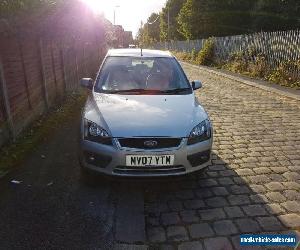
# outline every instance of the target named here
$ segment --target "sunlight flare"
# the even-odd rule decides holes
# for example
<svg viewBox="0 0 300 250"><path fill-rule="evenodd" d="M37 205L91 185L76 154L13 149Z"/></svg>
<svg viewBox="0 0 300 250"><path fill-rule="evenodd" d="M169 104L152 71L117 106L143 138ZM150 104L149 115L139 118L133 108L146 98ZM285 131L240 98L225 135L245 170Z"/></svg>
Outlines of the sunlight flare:
<svg viewBox="0 0 300 250"><path fill-rule="evenodd" d="M113 10L114 6L112 2L107 1L103 0L80 0L83 2L91 9L96 13L99 14L109 15Z"/></svg>

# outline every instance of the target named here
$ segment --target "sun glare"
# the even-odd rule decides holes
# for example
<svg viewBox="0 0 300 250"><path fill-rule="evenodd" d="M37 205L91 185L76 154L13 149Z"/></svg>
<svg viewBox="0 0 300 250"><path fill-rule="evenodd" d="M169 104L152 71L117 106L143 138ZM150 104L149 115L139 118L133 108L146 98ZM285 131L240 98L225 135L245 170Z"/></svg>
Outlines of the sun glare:
<svg viewBox="0 0 300 250"><path fill-rule="evenodd" d="M105 17L113 23L125 25L130 20L134 22L135 18L129 15L130 11L131 11L132 5L136 5L137 7L137 4L132 4L133 3L138 3L136 2L140 0L127 0L123 2L119 0L80 0L83 2L91 9L92 9L95 14L104 14Z"/></svg>
<svg viewBox="0 0 300 250"><path fill-rule="evenodd" d="M103 7L103 2L98 0L82 0L82 2L83 2L92 9L95 13L99 13L104 12Z"/></svg>
<svg viewBox="0 0 300 250"><path fill-rule="evenodd" d="M148 16L153 12L158 12L162 8L164 3L167 0L153 0L149 1L135 0L79 0L84 3L96 14L103 14L110 22L118 25L122 25L125 30L133 31L134 35L137 32L140 26L141 20L146 21Z"/></svg>
<svg viewBox="0 0 300 250"><path fill-rule="evenodd" d="M96 13L98 14L103 13L105 15L109 14L110 11L112 11L113 7L109 1L103 0L80 0L82 1L90 8Z"/></svg>

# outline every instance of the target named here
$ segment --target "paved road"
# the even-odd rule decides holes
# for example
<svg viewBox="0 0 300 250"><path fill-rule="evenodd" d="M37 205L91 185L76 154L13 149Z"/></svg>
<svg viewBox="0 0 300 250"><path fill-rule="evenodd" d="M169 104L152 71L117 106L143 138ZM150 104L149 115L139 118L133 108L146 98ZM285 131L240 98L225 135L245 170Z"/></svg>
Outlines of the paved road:
<svg viewBox="0 0 300 250"><path fill-rule="evenodd" d="M34 152L22 166L0 182L0 249L148 249L209 249L218 250L239 249L238 236L242 233L277 232L288 232L300 230L300 103L271 93L218 77L199 69L185 65L186 71L191 79L201 79L205 87L198 92L198 97L210 115L214 124L215 134L213 162L205 175L197 175L178 179L156 180L144 182L133 182L119 181L111 183L101 183L94 187L87 187L81 183L76 154L78 116L66 124ZM21 180L22 184L10 184L11 179Z"/></svg>

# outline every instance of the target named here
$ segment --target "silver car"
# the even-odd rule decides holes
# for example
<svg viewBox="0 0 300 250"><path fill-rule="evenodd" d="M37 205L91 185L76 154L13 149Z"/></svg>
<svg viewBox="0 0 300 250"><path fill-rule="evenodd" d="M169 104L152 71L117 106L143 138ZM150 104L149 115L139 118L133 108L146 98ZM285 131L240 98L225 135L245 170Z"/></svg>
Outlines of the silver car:
<svg viewBox="0 0 300 250"><path fill-rule="evenodd" d="M82 114L80 141L80 163L85 173L97 172L113 176L145 177L154 176L171 176L187 174L205 168L210 164L212 143L212 125L206 112L196 99L194 91L202 86L200 81L189 82L179 63L174 56L168 52L153 50L128 49L109 50L101 66L95 81L89 78L81 79L81 85L91 90Z"/></svg>

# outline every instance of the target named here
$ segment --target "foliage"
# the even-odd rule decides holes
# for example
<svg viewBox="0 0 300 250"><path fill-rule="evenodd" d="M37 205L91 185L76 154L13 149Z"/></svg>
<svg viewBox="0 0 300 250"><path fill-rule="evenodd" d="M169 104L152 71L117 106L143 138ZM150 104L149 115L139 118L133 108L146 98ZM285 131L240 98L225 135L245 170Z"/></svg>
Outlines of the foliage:
<svg viewBox="0 0 300 250"><path fill-rule="evenodd" d="M160 37L161 41L174 40L179 40L183 39L183 37L179 31L178 32L179 25L177 21L177 17L180 10L181 10L182 6L186 0L167 0L167 1L164 8L162 8L162 10L160 14ZM168 35L168 12L169 14L169 38Z"/></svg>
<svg viewBox="0 0 300 250"><path fill-rule="evenodd" d="M9 17L21 12L30 12L31 14L36 11L42 8L53 8L57 6L58 4L62 4L66 2L70 2L70 0L66 1L60 0L5 0L0 2L0 17Z"/></svg>
<svg viewBox="0 0 300 250"><path fill-rule="evenodd" d="M300 89L300 82L299 78L300 66L300 60L296 61L286 61L281 63L276 67L273 70L268 63L266 57L260 51L256 51L252 48L248 48L247 50L237 52L231 55L228 61L217 64L215 60L202 61L198 58L203 56L201 55L212 55L209 53L204 53L204 51L212 51L207 48L211 48L210 39L208 39L207 45L205 45L201 51L199 51L197 59L193 59L193 51L189 53L185 52L172 52L179 60L190 62L194 64L208 65L205 63L210 62L209 66L213 64L218 68L222 68L233 72L252 77L262 79L279 84L283 86ZM214 57L207 56L207 58L213 59Z"/></svg>
<svg viewBox="0 0 300 250"><path fill-rule="evenodd" d="M281 63L276 67L273 70L268 63L266 57L261 53L249 49L244 52L238 52L231 56L228 62L222 65L223 68L234 72L246 75L263 79L285 86L289 87L300 88L300 81L298 76L296 72L300 72L300 61L296 62L292 61L286 61Z"/></svg>
<svg viewBox="0 0 300 250"><path fill-rule="evenodd" d="M266 60L266 57L262 54L260 54L255 57L254 62L252 60L249 64L249 71L251 76L260 78L264 78L267 73L268 75L268 73L270 69L268 64Z"/></svg>
<svg viewBox="0 0 300 250"><path fill-rule="evenodd" d="M179 26L179 32L188 40L195 38L194 35L193 31L193 27L195 23L196 13L196 9L194 8L195 2L194 0L187 0L183 5L178 15L177 19Z"/></svg>
<svg viewBox="0 0 300 250"><path fill-rule="evenodd" d="M168 26L166 21L165 23L165 19L163 15L164 15L163 12L164 9L162 9L162 11L160 13L160 27L159 25L160 31L160 41L167 41L168 39L168 30L167 32Z"/></svg>
<svg viewBox="0 0 300 250"><path fill-rule="evenodd" d="M256 77L263 78L269 73L270 68L268 64L265 56L260 52L256 51L251 48L246 49L248 50L237 52L230 56L228 62L223 65L223 68L227 69L234 72L248 75L252 77Z"/></svg>
<svg viewBox="0 0 300 250"><path fill-rule="evenodd" d="M172 52L175 57L179 60L182 61L191 61L191 54L187 52L182 52L174 51Z"/></svg>
<svg viewBox="0 0 300 250"><path fill-rule="evenodd" d="M103 15L94 15L92 9L81 0L4 0L0 2L0 29L16 32L19 34L33 32L31 33L55 38L55 36L79 38L82 39L82 36L89 34L97 39L103 39L110 40L111 36L114 32L113 25L105 19ZM94 32L97 26L99 32ZM22 30L25 32L20 32Z"/></svg>
<svg viewBox="0 0 300 250"><path fill-rule="evenodd" d="M280 85L292 87L300 89L300 80L298 75L290 73L291 69L295 72L300 72L300 60L298 61L288 61L280 63L274 70L272 70L266 78L267 80L280 84Z"/></svg>
<svg viewBox="0 0 300 250"><path fill-rule="evenodd" d="M234 72L239 73L246 72L248 67L248 64L246 59L245 59L242 51L238 51L240 52L236 52L231 55L227 63L223 65L223 68L230 70Z"/></svg>
<svg viewBox="0 0 300 250"><path fill-rule="evenodd" d="M300 0L256 0L254 5L253 12L253 17L252 28L257 31L262 30L266 31L275 30L280 30L285 29L283 30L299 28L300 24L299 16L300 16Z"/></svg>
<svg viewBox="0 0 300 250"><path fill-rule="evenodd" d="M296 29L300 27L300 0L208 0L168 0L165 5L160 14L160 40L164 41L168 40L168 31L167 22L169 9L170 25L169 35L170 40L182 40L183 38L188 40L206 38L213 36L225 36L243 34L251 32L283 30Z"/></svg>
<svg viewBox="0 0 300 250"><path fill-rule="evenodd" d="M137 35L137 39L139 42L143 47L147 46L151 46L152 44L160 41L160 18L159 14L153 12L147 20L147 24L146 22L139 30Z"/></svg>
<svg viewBox="0 0 300 250"><path fill-rule="evenodd" d="M173 52L173 53L179 60L191 62L195 64L201 65L205 65L209 66L214 64L214 50L215 42L213 38L210 38L206 40L202 49L198 52L194 49L189 53L190 52Z"/></svg>
<svg viewBox="0 0 300 250"><path fill-rule="evenodd" d="M191 61L195 61L197 57L198 54L195 48L193 48L191 52Z"/></svg>
<svg viewBox="0 0 300 250"><path fill-rule="evenodd" d="M214 60L214 54L215 44L215 40L212 38L210 38L206 40L203 47L199 52L197 56L196 61L197 64L209 66L213 64Z"/></svg>
<svg viewBox="0 0 300 250"><path fill-rule="evenodd" d="M160 41L160 29L159 31L160 23L160 18L159 14L155 13L152 13L148 19L147 22L147 32L149 37L151 41L152 42L156 42Z"/></svg>

